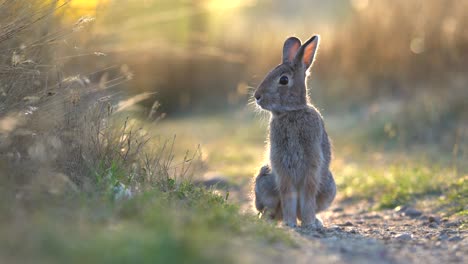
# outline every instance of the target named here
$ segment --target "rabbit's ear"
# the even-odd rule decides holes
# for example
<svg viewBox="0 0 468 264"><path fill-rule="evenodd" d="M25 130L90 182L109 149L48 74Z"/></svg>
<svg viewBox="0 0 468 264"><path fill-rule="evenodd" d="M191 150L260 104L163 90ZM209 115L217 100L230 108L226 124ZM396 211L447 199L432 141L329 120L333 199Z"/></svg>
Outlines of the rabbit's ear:
<svg viewBox="0 0 468 264"><path fill-rule="evenodd" d="M301 47L297 53L296 58L297 63L301 63L305 70L306 70L313 64L314 58L319 45L319 37L318 35L314 35L314 36L304 43Z"/></svg>
<svg viewBox="0 0 468 264"><path fill-rule="evenodd" d="M294 37L290 37L285 41L283 49L283 56L282 61L283 63L290 62L293 60L297 52L301 46L301 42L298 38Z"/></svg>

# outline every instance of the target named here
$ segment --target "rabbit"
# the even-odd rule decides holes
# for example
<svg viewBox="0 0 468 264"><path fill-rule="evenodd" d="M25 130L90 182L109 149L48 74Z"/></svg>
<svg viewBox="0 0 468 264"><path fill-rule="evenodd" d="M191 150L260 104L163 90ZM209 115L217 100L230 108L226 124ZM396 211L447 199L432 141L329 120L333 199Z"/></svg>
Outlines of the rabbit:
<svg viewBox="0 0 468 264"><path fill-rule="evenodd" d="M276 175L271 170L270 165L263 165L255 179L254 191L255 195L255 207L262 214L262 218L266 216L270 219L275 220L282 220L282 213L280 197L277 184L276 183ZM316 199L317 207L317 213L325 210L330 206L336 193L336 188L334 180L330 172L325 181L324 187L320 189ZM299 209L297 215L298 220L302 218ZM322 226L321 222L317 222L318 227Z"/></svg>
<svg viewBox="0 0 468 264"><path fill-rule="evenodd" d="M325 128L323 119L320 113L310 102L307 94L306 79L310 67L313 63L319 44L319 36L315 35L303 44L297 37L289 37L284 43L282 63L269 72L254 93L256 104L261 108L271 113L267 148L272 172L275 176L281 204L283 222L286 226L295 227L299 215L303 227L319 228L320 224L316 217L316 213L321 209L328 206L334 199L336 195L336 185L329 168L331 159L331 147L329 138Z"/></svg>

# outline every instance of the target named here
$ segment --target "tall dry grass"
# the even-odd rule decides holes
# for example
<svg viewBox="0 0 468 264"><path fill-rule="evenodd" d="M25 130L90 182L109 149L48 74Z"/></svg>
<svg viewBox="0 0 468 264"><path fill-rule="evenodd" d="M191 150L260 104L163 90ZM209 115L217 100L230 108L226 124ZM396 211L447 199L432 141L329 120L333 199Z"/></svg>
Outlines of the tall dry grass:
<svg viewBox="0 0 468 264"><path fill-rule="evenodd" d="M466 83L465 70L468 65L468 21L463 10L468 9L468 1L406 1L398 0L396 1L353 1L367 3L353 9L352 14L335 28L332 33L333 38L322 47L321 58L327 64L317 69L319 78L337 82L345 80L349 86L348 91L344 90L339 93L361 96L368 100L379 95L402 96L414 95L420 92L450 95L448 91L460 92L460 82Z"/></svg>
<svg viewBox="0 0 468 264"><path fill-rule="evenodd" d="M0 64L0 180L5 191L13 199L20 197L27 199L36 193L61 194L83 190L91 191L102 188L113 193L114 189L124 191L176 177L184 177L194 171L184 168L193 161L185 159L178 173L172 170L179 168L173 155L163 148L158 152L151 152L146 145L150 136L123 114L124 110L141 101L153 97L149 92L129 97L120 85L133 77L127 65L113 65L103 68L99 62L93 67L78 67L76 58L87 57L87 62L98 61L102 54L79 45L84 29L94 19L87 17L80 18L74 24L64 23L61 15L68 4L36 0L32 1L6 1L0 4ZM152 113L154 120L158 114Z"/></svg>
<svg viewBox="0 0 468 264"><path fill-rule="evenodd" d="M367 116L381 116L376 119L369 119L374 124L382 122L382 127L374 126L381 132L377 139L385 138L398 141L405 146L422 143L441 146L447 150L457 152L453 155L463 157L468 150L468 127L465 121L468 117L468 109L466 105L468 78L465 73L468 66L468 21L463 10L468 9L468 1L398 1L352 1L357 3L351 15L333 30L332 37L322 49L320 55L321 66L315 69L317 77L325 90L322 94L330 105L336 105L337 100L345 105L367 109Z"/></svg>
<svg viewBox="0 0 468 264"><path fill-rule="evenodd" d="M463 74L466 63L467 45L466 20L462 10L466 9L467 1L367 1L363 0L343 1L331 1L330 6L335 6L333 17L321 23L317 10L327 8L312 1L302 1L296 6L277 3L258 1L249 6L231 11L205 8L207 1L181 3L150 0L111 4L101 16L94 32L96 37L90 37L90 45L108 54L105 60L111 61L115 57L128 63L136 73L133 83L128 88L137 92L146 91L157 91L166 112L191 112L195 110L209 111L244 104L249 95L248 88L258 85L265 73L279 62L282 43L287 36L294 35L305 38L314 33L323 34L322 44L312 77L314 96L318 102L326 102L328 109L344 109L361 104L373 104L380 98L405 98L429 92L437 97L448 97L449 91L460 99L466 79Z"/></svg>

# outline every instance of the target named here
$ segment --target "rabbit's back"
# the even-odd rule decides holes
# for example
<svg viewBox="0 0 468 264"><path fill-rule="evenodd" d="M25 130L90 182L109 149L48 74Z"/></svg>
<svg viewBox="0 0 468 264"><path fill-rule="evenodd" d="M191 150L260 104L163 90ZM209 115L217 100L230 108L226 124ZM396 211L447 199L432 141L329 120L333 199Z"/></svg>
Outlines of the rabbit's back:
<svg viewBox="0 0 468 264"><path fill-rule="evenodd" d="M324 169L329 169L330 164L332 156L332 153L330 139L323 123L323 120L322 122L322 126L323 128L322 133L321 146L323 154L324 164Z"/></svg>

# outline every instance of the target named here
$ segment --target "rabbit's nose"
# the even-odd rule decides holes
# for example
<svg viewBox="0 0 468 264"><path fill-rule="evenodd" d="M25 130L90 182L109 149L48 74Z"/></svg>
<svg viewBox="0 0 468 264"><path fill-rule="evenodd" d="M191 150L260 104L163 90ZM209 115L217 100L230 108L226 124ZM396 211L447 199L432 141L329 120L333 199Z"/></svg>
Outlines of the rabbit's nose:
<svg viewBox="0 0 468 264"><path fill-rule="evenodd" d="M257 101L259 101L261 99L261 95L257 93L255 93L254 96Z"/></svg>

